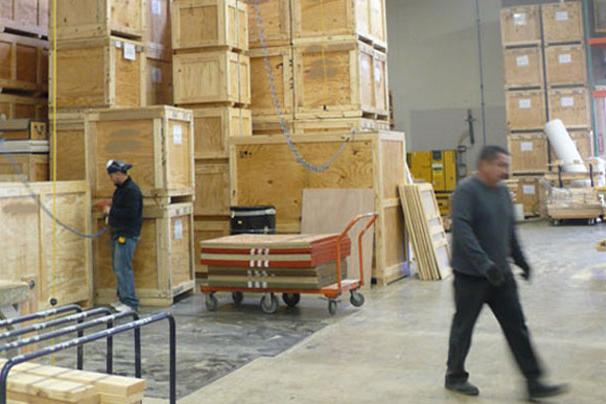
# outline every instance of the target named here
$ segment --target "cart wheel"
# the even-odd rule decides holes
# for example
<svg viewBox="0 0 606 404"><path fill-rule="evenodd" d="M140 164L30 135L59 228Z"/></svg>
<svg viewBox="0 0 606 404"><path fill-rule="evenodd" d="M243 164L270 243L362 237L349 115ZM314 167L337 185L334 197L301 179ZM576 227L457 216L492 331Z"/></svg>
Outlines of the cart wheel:
<svg viewBox="0 0 606 404"><path fill-rule="evenodd" d="M551 222L553 226L559 226L560 222L559 220L555 219L553 220L551 221L553 222Z"/></svg>
<svg viewBox="0 0 606 404"><path fill-rule="evenodd" d="M356 291L352 291L351 294L350 298L350 302L353 306L358 307L359 307L363 306L365 302L365 299L362 293Z"/></svg>
<svg viewBox="0 0 606 404"><path fill-rule="evenodd" d="M232 298L235 305L237 306L241 305L242 302L244 298L244 296L242 292L233 292L232 294Z"/></svg>
<svg viewBox="0 0 606 404"><path fill-rule="evenodd" d="M336 314L337 310L337 301L333 299L330 299L328 305L328 310L330 315L333 316Z"/></svg>
<svg viewBox="0 0 606 404"><path fill-rule="evenodd" d="M208 311L216 311L218 307L218 300L214 294L207 294L205 297L205 304Z"/></svg>
<svg viewBox="0 0 606 404"><path fill-rule="evenodd" d="M260 305L263 312L267 314L273 314L277 312L278 306L279 304L278 299L273 293L271 294L266 294L261 298Z"/></svg>
<svg viewBox="0 0 606 404"><path fill-rule="evenodd" d="M300 294L296 293L293 294L289 293L285 293L281 296L284 302L288 307L293 308L297 306L297 305L300 301Z"/></svg>

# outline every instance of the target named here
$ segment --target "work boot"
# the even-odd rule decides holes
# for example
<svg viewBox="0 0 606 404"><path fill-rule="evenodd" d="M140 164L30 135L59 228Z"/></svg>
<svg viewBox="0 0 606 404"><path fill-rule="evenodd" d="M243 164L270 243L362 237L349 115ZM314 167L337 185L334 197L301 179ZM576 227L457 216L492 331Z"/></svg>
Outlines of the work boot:
<svg viewBox="0 0 606 404"><path fill-rule="evenodd" d="M479 389L475 386L467 381L464 382L446 382L445 387L447 389L454 392L469 396L479 396Z"/></svg>
<svg viewBox="0 0 606 404"><path fill-rule="evenodd" d="M531 400L552 397L560 395L565 394L569 389L568 385L564 384L552 385L545 384L537 380L532 381L528 381L527 385L529 398Z"/></svg>

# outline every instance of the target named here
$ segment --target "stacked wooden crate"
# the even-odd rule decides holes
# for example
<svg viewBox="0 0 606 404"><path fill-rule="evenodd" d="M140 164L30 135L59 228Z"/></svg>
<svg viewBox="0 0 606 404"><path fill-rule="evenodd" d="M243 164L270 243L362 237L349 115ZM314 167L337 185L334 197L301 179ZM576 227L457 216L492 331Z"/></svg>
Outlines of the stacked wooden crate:
<svg viewBox="0 0 606 404"><path fill-rule="evenodd" d="M0 181L49 181L49 151L46 122L34 121L27 119L12 119L10 120L0 120L0 138L6 139L0 146Z"/></svg>
<svg viewBox="0 0 606 404"><path fill-rule="evenodd" d="M146 60L145 76L146 78L146 105L173 105L172 57L171 22L172 0L147 0L145 7L145 27L143 40L145 48Z"/></svg>

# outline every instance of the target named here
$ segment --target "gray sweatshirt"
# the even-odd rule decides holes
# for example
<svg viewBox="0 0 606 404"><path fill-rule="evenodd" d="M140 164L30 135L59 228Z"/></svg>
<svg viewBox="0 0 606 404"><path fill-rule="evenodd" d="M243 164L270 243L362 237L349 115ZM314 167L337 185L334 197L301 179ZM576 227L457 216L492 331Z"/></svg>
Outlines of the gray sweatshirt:
<svg viewBox="0 0 606 404"><path fill-rule="evenodd" d="M458 186L453 196L452 220L452 234L453 238L452 253L452 267L456 272L479 277L485 277L486 272L493 264L502 271L511 272L508 259L512 257L515 264L523 268L528 266L518 241L516 234L512 203L509 192L505 186L490 187L482 182L478 177L474 176L462 181Z"/></svg>

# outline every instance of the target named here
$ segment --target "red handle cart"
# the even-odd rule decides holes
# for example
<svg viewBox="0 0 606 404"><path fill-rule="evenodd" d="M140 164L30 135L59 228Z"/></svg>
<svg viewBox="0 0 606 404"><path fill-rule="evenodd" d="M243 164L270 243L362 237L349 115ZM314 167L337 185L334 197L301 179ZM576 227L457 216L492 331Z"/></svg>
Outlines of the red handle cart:
<svg viewBox="0 0 606 404"><path fill-rule="evenodd" d="M337 304L337 299L345 293L350 292L350 303L357 307L363 306L365 299L359 290L365 283L363 268L363 253L362 244L363 236L379 217L377 213L366 213L358 216L351 220L346 227L335 240L336 258L336 268L337 282L328 286L317 289L258 288L201 286L201 290L205 295L206 308L210 311L216 311L218 307L218 298L214 295L218 292L231 292L235 305L241 304L245 292L263 294L260 303L261 309L268 314L276 313L279 304L276 294L282 293L283 301L290 307L295 307L299 302L302 294L324 295L328 300L328 310L331 315L336 314ZM348 279L342 280L342 259L348 256L342 257L341 252L341 243L348 235L353 226L364 219L368 220L357 236L358 243L359 279Z"/></svg>

